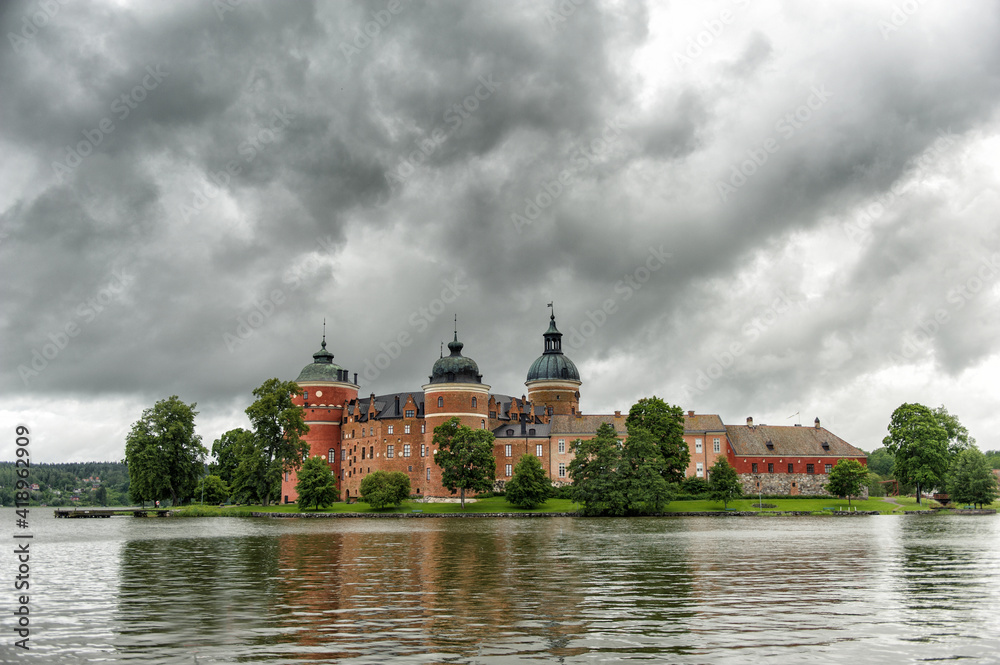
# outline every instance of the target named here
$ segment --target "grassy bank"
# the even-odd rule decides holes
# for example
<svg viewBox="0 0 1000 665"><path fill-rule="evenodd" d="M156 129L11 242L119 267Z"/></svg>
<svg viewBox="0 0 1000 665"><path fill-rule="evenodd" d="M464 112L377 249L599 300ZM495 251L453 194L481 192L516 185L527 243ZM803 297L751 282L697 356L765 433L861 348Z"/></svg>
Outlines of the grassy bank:
<svg viewBox="0 0 1000 665"><path fill-rule="evenodd" d="M535 510L522 510L511 505L502 497L491 497L466 504L464 511L459 503L433 503L405 502L402 506L375 511L364 502L336 503L319 511L309 510L305 512L344 513L408 513L419 512L427 514L465 513L516 513L575 512L580 510L580 505L565 499L551 499ZM820 514L850 510L877 511L883 514L901 514L905 511L928 510L937 503L927 498L918 506L914 497L892 497L892 502L877 498L851 501L850 508L846 499L826 498L763 499L765 507L762 512L805 511ZM268 512L299 513L298 507L294 504L263 506L232 506L196 505L180 507L174 511L174 516L189 517L227 516L248 517L253 513ZM726 512L722 503L705 500L671 501L663 511L668 513L695 512ZM755 498L731 501L728 505L729 511L759 511ZM991 506L1000 509L1000 501Z"/></svg>

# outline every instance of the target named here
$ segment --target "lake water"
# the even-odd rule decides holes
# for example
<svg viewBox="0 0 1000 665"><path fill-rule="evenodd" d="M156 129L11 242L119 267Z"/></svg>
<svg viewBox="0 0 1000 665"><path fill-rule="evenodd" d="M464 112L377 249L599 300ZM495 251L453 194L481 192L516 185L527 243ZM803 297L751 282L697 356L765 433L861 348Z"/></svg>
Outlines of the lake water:
<svg viewBox="0 0 1000 665"><path fill-rule="evenodd" d="M136 519L54 520L51 509L32 508L31 651L13 649L14 548L5 546L0 653L4 662L33 663L133 662L152 663L480 663L643 661L689 663L895 663L931 660L1000 661L1000 516L919 516L593 519L573 518L503 519ZM1 509L8 544L15 527L12 509Z"/></svg>

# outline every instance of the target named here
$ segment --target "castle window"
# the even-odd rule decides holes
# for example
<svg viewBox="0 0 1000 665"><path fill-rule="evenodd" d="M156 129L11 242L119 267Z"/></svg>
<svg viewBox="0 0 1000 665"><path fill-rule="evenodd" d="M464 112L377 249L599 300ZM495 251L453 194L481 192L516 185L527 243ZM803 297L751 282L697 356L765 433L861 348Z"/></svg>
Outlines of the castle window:
<svg viewBox="0 0 1000 665"><path fill-rule="evenodd" d="M774 473L774 464L772 463L768 463L768 473Z"/></svg>
<svg viewBox="0 0 1000 665"><path fill-rule="evenodd" d="M473 409L477 408L477 399L474 395L471 400L471 406Z"/></svg>
<svg viewBox="0 0 1000 665"><path fill-rule="evenodd" d="M542 458L543 454L543 445L541 444L536 444L536 457Z"/></svg>
<svg viewBox="0 0 1000 665"><path fill-rule="evenodd" d="M404 412L406 418L411 418L415 417L415 411L411 409L409 409Z"/></svg>
<svg viewBox="0 0 1000 665"><path fill-rule="evenodd" d="M366 451L364 447L362 447L361 452L361 458L362 460L366 459Z"/></svg>
<svg viewBox="0 0 1000 665"><path fill-rule="evenodd" d="M389 434L393 434L394 426L392 425L388 425L387 432Z"/></svg>
<svg viewBox="0 0 1000 665"><path fill-rule="evenodd" d="M393 458L394 456L394 445L388 445L387 448L387 458Z"/></svg>
<svg viewBox="0 0 1000 665"><path fill-rule="evenodd" d="M698 453L702 453L702 439L696 437L695 442L695 452Z"/></svg>
<svg viewBox="0 0 1000 665"><path fill-rule="evenodd" d="M485 420L481 420L481 429L486 429L486 422Z"/></svg>
<svg viewBox="0 0 1000 665"><path fill-rule="evenodd" d="M286 470L284 479L286 483L287 482L290 480L290 473L287 471Z"/></svg>
<svg viewBox="0 0 1000 665"><path fill-rule="evenodd" d="M493 419L497 418L497 412L495 411L490 411L489 413L489 417Z"/></svg>
<svg viewBox="0 0 1000 665"><path fill-rule="evenodd" d="M561 453L565 453L565 440L563 439L559 439L558 442L558 452Z"/></svg>
<svg viewBox="0 0 1000 665"><path fill-rule="evenodd" d="M342 449L341 452L341 462L346 461L346 449Z"/></svg>
<svg viewBox="0 0 1000 665"><path fill-rule="evenodd" d="M506 435L511 436L514 434L514 430L512 429L507 429L506 431Z"/></svg>
<svg viewBox="0 0 1000 665"><path fill-rule="evenodd" d="M793 463L788 463L788 472L789 474L793 473L793 469L794 467Z"/></svg>
<svg viewBox="0 0 1000 665"><path fill-rule="evenodd" d="M426 445L421 443L420 454L421 458L426 456Z"/></svg>
<svg viewBox="0 0 1000 665"><path fill-rule="evenodd" d="M512 451L512 445L510 444L506 444L505 447L505 457L511 457Z"/></svg>
<svg viewBox="0 0 1000 665"><path fill-rule="evenodd" d="M714 438L713 441L713 452L715 453L719 453L721 449L721 443L719 438Z"/></svg>
<svg viewBox="0 0 1000 665"><path fill-rule="evenodd" d="M562 478L566 477L566 464L562 462L558 464L558 475L561 479Z"/></svg>
<svg viewBox="0 0 1000 665"><path fill-rule="evenodd" d="M831 473L832 469L832 465L830 464L825 464L825 473L827 474Z"/></svg>
<svg viewBox="0 0 1000 665"><path fill-rule="evenodd" d="M505 467L505 475L509 477L512 475L512 465L510 464L506 464Z"/></svg>
<svg viewBox="0 0 1000 665"><path fill-rule="evenodd" d="M309 399L309 395L308 391L304 391L303 394L303 398L304 400L308 400Z"/></svg>
<svg viewBox="0 0 1000 665"><path fill-rule="evenodd" d="M532 428L528 430L528 434L532 436L536 434L536 430L533 428Z"/></svg>
<svg viewBox="0 0 1000 665"><path fill-rule="evenodd" d="M332 447L328 451L328 463L334 463L336 458L335 451Z"/></svg>
<svg viewBox="0 0 1000 665"><path fill-rule="evenodd" d="M437 404L439 408L443 408L444 404L443 396L439 396L437 402Z"/></svg>
<svg viewBox="0 0 1000 665"><path fill-rule="evenodd" d="M431 480L431 471L430 467L427 467L426 470L426 480L429 481Z"/></svg>
<svg viewBox="0 0 1000 665"><path fill-rule="evenodd" d="M702 462L697 462L696 465L696 474L699 478L704 476L704 467Z"/></svg>
<svg viewBox="0 0 1000 665"><path fill-rule="evenodd" d="M374 448L375 447L371 446L369 448L369 458L374 458Z"/></svg>
<svg viewBox="0 0 1000 665"><path fill-rule="evenodd" d="M410 444L404 444L403 447L403 456L406 457L410 457L411 455L411 448Z"/></svg>
<svg viewBox="0 0 1000 665"><path fill-rule="evenodd" d="M408 468L408 472L412 472L413 470L413 469L412 465L409 465Z"/></svg>
<svg viewBox="0 0 1000 665"><path fill-rule="evenodd" d="M807 464L806 467L806 473L809 474L814 474L815 472L814 465L812 464Z"/></svg>
<svg viewBox="0 0 1000 665"><path fill-rule="evenodd" d="M404 432L405 434L409 434L411 433L409 424L405 424L407 425L404 425Z"/></svg>
<svg viewBox="0 0 1000 665"><path fill-rule="evenodd" d="M422 434L425 433L426 429L426 427L425 423L421 423L421 432Z"/></svg>
<svg viewBox="0 0 1000 665"><path fill-rule="evenodd" d="M752 463L751 467L751 472L755 474L758 473L758 464L756 463Z"/></svg>

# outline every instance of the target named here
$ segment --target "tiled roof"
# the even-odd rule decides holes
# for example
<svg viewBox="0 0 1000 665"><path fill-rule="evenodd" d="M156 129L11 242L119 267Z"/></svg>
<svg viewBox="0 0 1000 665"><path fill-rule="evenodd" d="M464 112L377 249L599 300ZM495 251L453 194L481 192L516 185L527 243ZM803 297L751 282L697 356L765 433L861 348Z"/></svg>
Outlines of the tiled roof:
<svg viewBox="0 0 1000 665"><path fill-rule="evenodd" d="M712 414L696 414L692 416L685 414L684 419L685 421L684 426L685 432L705 432L709 431L716 432L722 432L726 430L726 427L723 423L720 416Z"/></svg>
<svg viewBox="0 0 1000 665"><path fill-rule="evenodd" d="M767 426L727 425L725 429L735 454L739 456L764 456L787 455L850 457L866 457L865 453L824 428L793 426ZM829 444L828 450L823 447L824 441ZM768 441L772 441L773 449L767 446Z"/></svg>
<svg viewBox="0 0 1000 665"><path fill-rule="evenodd" d="M594 434L602 423L608 423L614 426L618 434L623 435L627 433L625 427L625 415L618 417L611 415L552 415L550 422L552 435Z"/></svg>
<svg viewBox="0 0 1000 665"><path fill-rule="evenodd" d="M550 435L550 429L551 423L524 423L524 433L522 433L522 423L511 423L502 425L492 430L496 438L548 438ZM513 433L508 435L506 430L513 430ZM529 433L529 430L534 430L534 434Z"/></svg>

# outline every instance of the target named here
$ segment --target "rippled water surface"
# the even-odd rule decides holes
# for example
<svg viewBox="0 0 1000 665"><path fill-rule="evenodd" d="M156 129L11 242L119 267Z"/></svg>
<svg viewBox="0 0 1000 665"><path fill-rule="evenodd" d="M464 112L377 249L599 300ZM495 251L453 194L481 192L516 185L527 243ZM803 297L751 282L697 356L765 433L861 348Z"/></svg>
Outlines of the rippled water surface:
<svg viewBox="0 0 1000 665"><path fill-rule="evenodd" d="M3 662L38 663L129 662L157 663L318 662L357 663L480 663L641 661L691 663L890 663L938 660L1000 662L1000 518L996 516L938 516L584 519L576 518L502 519L140 519L54 520L48 510L33 509L31 651L14 653L11 613L3 608ZM3 556L7 580L13 579L13 555ZM3 508L0 518L13 525L13 512ZM1 602L14 608L12 591Z"/></svg>

